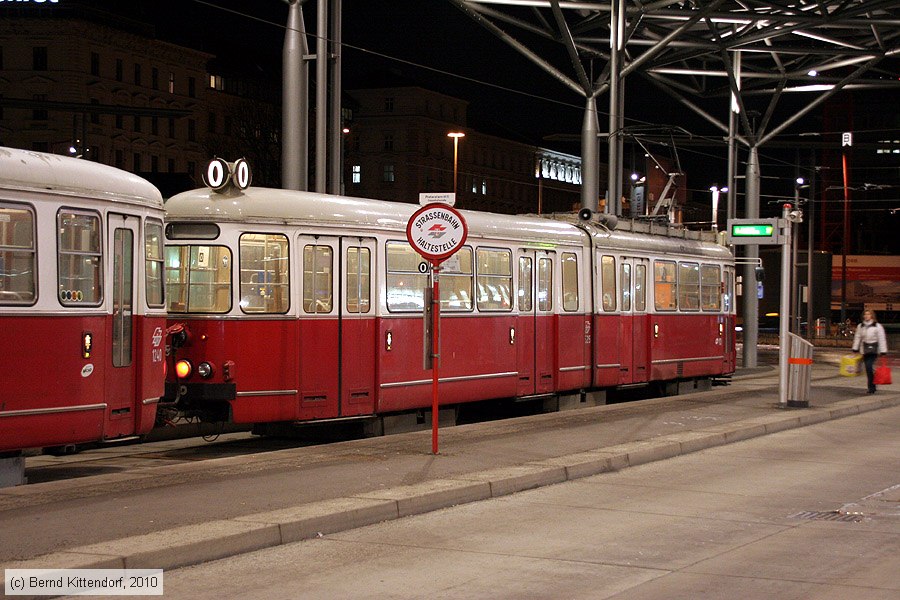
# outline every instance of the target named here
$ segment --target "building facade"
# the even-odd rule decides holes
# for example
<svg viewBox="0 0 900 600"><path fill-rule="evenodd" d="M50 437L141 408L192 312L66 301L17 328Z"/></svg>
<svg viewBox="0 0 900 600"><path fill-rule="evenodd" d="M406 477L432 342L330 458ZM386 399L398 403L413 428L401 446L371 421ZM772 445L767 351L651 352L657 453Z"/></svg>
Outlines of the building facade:
<svg viewBox="0 0 900 600"><path fill-rule="evenodd" d="M457 192L457 207L504 213L528 213L569 211L580 202L581 166L580 158L478 131L469 126L467 118L468 102L415 86L352 90L346 93L356 103L353 120L344 136L344 190L348 195L416 203L421 192ZM464 137L449 137L450 133L463 133Z"/></svg>
<svg viewBox="0 0 900 600"><path fill-rule="evenodd" d="M200 170L214 153L232 160L246 153L243 135L278 135L272 128L241 122L242 115L276 113L270 102L267 111L259 109L259 99L253 99L254 111L245 110L250 99L228 91L224 77L209 71L213 55L156 39L150 26L98 11L84 4L47 8L43 5L0 6L0 144L25 149L81 156L146 176L163 188L173 186L172 192L200 184Z"/></svg>

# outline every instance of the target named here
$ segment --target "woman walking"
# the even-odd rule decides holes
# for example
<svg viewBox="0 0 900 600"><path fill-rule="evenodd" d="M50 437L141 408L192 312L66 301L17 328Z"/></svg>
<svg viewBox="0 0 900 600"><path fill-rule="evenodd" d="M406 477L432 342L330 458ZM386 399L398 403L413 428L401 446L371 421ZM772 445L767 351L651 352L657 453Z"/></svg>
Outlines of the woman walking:
<svg viewBox="0 0 900 600"><path fill-rule="evenodd" d="M885 355L888 351L885 331L883 327L877 320L874 311L866 309L863 313L862 321L857 327L852 347L853 351L862 353L866 369L868 388L867 393L872 394L877 390L874 382L874 368L875 362L879 355Z"/></svg>

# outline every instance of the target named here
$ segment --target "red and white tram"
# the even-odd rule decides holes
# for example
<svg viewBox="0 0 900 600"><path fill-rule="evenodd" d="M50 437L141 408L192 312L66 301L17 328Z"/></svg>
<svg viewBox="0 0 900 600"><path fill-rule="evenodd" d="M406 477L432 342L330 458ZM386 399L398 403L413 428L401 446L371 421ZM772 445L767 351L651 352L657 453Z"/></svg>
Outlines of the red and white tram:
<svg viewBox="0 0 900 600"><path fill-rule="evenodd" d="M431 406L431 375L423 369L423 299L430 268L406 242L405 226L416 205L271 189L188 191L167 200L166 282L170 329L180 330L164 399L191 416L244 423L291 422L389 414ZM735 263L729 250L694 232L639 224L611 231L599 223L578 221L577 216L555 219L462 211L470 227L466 245L441 267L441 399L446 405L495 398L520 398L727 375L735 369L733 281Z"/></svg>
<svg viewBox="0 0 900 600"><path fill-rule="evenodd" d="M0 347L4 348L3 367L0 371L0 458L23 449L67 445L144 434L154 426L157 404L164 388L165 312L163 281L163 203L159 191L146 180L114 168L68 157L0 147Z"/></svg>

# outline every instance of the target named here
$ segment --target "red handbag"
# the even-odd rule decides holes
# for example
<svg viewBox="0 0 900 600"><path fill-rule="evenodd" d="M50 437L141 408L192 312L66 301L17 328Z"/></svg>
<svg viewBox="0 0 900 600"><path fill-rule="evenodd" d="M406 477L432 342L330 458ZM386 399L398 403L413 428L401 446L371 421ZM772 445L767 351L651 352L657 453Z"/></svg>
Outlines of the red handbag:
<svg viewBox="0 0 900 600"><path fill-rule="evenodd" d="M891 368L889 363L886 357L882 357L879 361L874 373L873 382L874 385L888 385L892 383Z"/></svg>

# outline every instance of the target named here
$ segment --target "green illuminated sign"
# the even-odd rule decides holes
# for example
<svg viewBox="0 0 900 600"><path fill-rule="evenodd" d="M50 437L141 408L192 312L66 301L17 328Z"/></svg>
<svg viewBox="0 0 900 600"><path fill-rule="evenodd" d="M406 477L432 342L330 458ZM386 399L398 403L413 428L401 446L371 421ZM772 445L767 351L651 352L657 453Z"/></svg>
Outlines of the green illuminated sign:
<svg viewBox="0 0 900 600"><path fill-rule="evenodd" d="M766 223L760 224L733 224L731 230L731 236L736 237L763 237L772 238L774 231L774 226Z"/></svg>

